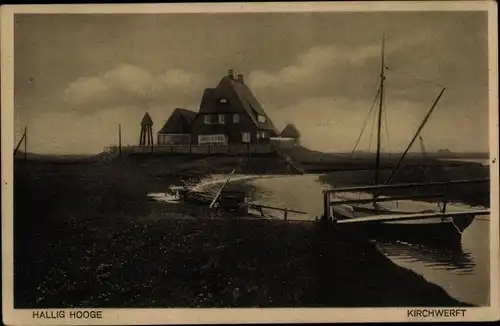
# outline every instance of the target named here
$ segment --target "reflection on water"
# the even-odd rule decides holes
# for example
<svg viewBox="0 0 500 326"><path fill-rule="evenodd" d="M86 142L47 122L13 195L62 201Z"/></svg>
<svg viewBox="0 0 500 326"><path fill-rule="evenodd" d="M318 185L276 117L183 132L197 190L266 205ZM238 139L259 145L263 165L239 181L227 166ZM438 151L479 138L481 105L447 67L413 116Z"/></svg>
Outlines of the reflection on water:
<svg viewBox="0 0 500 326"><path fill-rule="evenodd" d="M393 258L410 263L421 262L427 267L436 270L442 270L459 273L460 274L473 274L475 270L475 265L471 253L461 247L455 248L442 248L435 246L397 242L393 241L389 242L377 241L377 245L384 254Z"/></svg>

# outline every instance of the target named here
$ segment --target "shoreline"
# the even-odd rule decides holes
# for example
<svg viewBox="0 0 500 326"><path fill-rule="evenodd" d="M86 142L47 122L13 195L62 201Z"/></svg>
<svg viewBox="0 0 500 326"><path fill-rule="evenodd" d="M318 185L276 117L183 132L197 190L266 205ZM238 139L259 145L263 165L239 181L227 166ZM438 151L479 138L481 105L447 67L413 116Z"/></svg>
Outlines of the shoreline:
<svg viewBox="0 0 500 326"><path fill-rule="evenodd" d="M34 164L16 172L15 193L15 308L82 307L309 307L432 306L469 306L450 297L444 290L413 272L396 265L370 244L346 235L331 234L333 231L314 223L291 223L272 220L235 220L177 219L165 217L168 210L164 206L152 205L146 194L170 184L181 183L180 178L157 178L157 171L124 162L118 164L69 166ZM29 207L35 207L38 214L32 214Z"/></svg>

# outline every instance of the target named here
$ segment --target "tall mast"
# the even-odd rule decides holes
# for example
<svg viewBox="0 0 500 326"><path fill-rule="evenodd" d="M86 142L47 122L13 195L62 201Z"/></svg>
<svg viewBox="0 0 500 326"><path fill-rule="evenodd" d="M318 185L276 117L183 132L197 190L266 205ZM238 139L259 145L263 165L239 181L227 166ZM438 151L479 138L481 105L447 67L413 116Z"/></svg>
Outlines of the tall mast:
<svg viewBox="0 0 500 326"><path fill-rule="evenodd" d="M384 87L384 82L385 78L384 74L385 68L385 35L383 35L382 44L381 72L380 73L380 87L379 108L378 112L377 133L377 150L376 155L375 178L375 185L379 185L379 173L380 159L381 137L381 132L382 110L383 105ZM375 203L377 195L376 197L375 193L373 197Z"/></svg>

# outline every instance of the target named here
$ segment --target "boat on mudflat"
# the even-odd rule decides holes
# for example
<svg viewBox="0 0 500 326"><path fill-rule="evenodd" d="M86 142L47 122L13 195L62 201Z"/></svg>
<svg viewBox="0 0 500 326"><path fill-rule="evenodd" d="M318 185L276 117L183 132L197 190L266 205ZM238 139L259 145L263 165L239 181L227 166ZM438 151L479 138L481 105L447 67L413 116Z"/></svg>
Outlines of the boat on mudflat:
<svg viewBox="0 0 500 326"><path fill-rule="evenodd" d="M207 192L196 191L188 189L182 189L177 191L177 196L179 200L185 203L193 205L200 205L207 206L212 202L213 198L214 197Z"/></svg>
<svg viewBox="0 0 500 326"><path fill-rule="evenodd" d="M456 245L460 244L462 234L466 228L470 226L478 214L484 214L484 210L463 210L448 208L448 212L445 212L431 209L411 210L398 209L393 207L388 208L380 204L376 209L367 205L352 206L348 205L340 205L335 208L334 214L337 214L339 224L348 229L351 228L367 237L408 241L414 243L438 243L452 245ZM415 206L419 204L427 204L421 206L429 206L427 203L407 201ZM362 221L362 223L356 223L356 221Z"/></svg>
<svg viewBox="0 0 500 326"><path fill-rule="evenodd" d="M252 203L247 201L247 195L246 191L232 190L225 189L225 188L235 171L234 169L225 182L215 194L203 191L198 191L184 187L174 186L170 186L170 192L175 193L175 202L179 202L190 205L201 207L203 211L202 214L212 217L239 218L258 218L277 219L272 215L266 214L264 210L273 210L283 213L283 220L288 220L288 213L294 214L307 215L306 212L290 209L265 205L257 203Z"/></svg>

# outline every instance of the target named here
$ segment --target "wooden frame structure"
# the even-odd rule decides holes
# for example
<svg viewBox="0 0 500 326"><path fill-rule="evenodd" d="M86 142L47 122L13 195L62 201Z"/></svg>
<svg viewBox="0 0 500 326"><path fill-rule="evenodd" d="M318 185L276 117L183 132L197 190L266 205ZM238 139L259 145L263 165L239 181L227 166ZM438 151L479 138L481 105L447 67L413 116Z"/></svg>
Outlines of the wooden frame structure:
<svg viewBox="0 0 500 326"><path fill-rule="evenodd" d="M457 217L471 215L486 215L490 214L490 209L476 210L472 210L460 212L446 212L447 198L449 187L453 185L462 184L483 183L490 182L490 179L477 179L473 180L459 180L439 182L419 183L390 184L366 186L341 187L323 191L323 218L336 224L360 223L367 222L381 222L390 221L413 220L440 217ZM332 214L331 206L336 206L350 204L372 203L373 199L363 199L331 200L331 195L335 193L345 192L378 190L381 189L397 189L414 188L433 187L435 186L445 186L445 193L434 193L417 195L395 196L384 198L378 198L377 202L424 198L443 198L443 206L441 212L429 213L401 214L392 214L376 215L342 220L338 220L336 214Z"/></svg>

